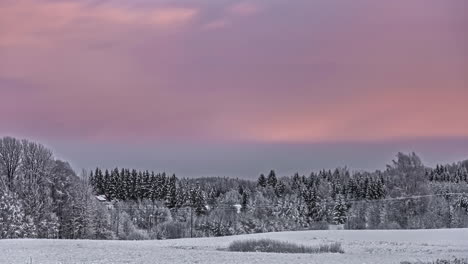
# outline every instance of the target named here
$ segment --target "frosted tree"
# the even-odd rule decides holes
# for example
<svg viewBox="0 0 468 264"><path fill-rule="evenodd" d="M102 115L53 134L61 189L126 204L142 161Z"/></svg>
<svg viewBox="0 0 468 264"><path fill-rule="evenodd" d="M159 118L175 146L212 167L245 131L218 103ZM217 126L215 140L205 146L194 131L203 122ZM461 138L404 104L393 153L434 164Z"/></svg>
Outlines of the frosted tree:
<svg viewBox="0 0 468 264"><path fill-rule="evenodd" d="M110 200L112 199L111 195L112 189L113 188L111 184L111 176L108 170L106 169L104 173L103 182L103 193L109 201Z"/></svg>
<svg viewBox="0 0 468 264"><path fill-rule="evenodd" d="M318 191L315 187L311 187L313 188L304 189L301 195L304 200L307 210L306 215L311 221L316 222L322 221L324 216L324 213L321 207L320 203L320 199L318 195Z"/></svg>
<svg viewBox="0 0 468 264"><path fill-rule="evenodd" d="M190 204L192 208L194 208L197 215L201 215L205 213L206 213L206 195L202 189L199 183L198 182L196 186L191 188L190 193ZM237 192L233 190L232 193L235 193L238 197L239 195Z"/></svg>
<svg viewBox="0 0 468 264"><path fill-rule="evenodd" d="M34 181L43 182L48 174L49 175L53 165L53 156L51 151L40 144L23 140L22 143L22 160L20 170L21 168L22 177L26 178L30 181Z"/></svg>
<svg viewBox="0 0 468 264"><path fill-rule="evenodd" d="M166 205L168 208L172 208L176 207L178 203L177 194L177 179L175 175L174 175L167 179L167 184Z"/></svg>
<svg viewBox="0 0 468 264"><path fill-rule="evenodd" d="M168 187L166 184L167 180L166 179L166 174L164 173L162 174L158 174L156 175L156 179L155 188L156 186L155 195L157 200L164 200L166 196L168 188L167 190L167 186Z"/></svg>
<svg viewBox="0 0 468 264"><path fill-rule="evenodd" d="M286 188L285 184L281 181L278 181L278 182L275 187L275 192L278 197L282 197L284 194Z"/></svg>
<svg viewBox="0 0 468 264"><path fill-rule="evenodd" d="M258 179L257 182L257 186L262 187L266 187L267 185L267 181L264 175L262 174L261 174Z"/></svg>
<svg viewBox="0 0 468 264"><path fill-rule="evenodd" d="M103 175L101 169L97 168L96 169L94 174L93 183L94 190L97 195L101 195L104 194L104 188Z"/></svg>
<svg viewBox="0 0 468 264"><path fill-rule="evenodd" d="M0 177L5 174L7 181L8 185L11 189L13 185L14 178L20 166L21 162L22 150L22 146L20 141L14 138L9 137L5 137L0 139Z"/></svg>
<svg viewBox="0 0 468 264"><path fill-rule="evenodd" d="M336 224L342 224L346 223L347 216L347 212L348 208L344 199L342 195L338 195L333 208L333 222Z"/></svg>
<svg viewBox="0 0 468 264"><path fill-rule="evenodd" d="M9 238L19 238L23 237L27 235L24 224L24 211L22 206L16 195L7 190L1 190L3 194L0 194L0 238L4 239Z"/></svg>
<svg viewBox="0 0 468 264"><path fill-rule="evenodd" d="M273 188L276 187L277 181L278 181L276 175L275 171L273 170L271 170L268 176L267 181L267 185L273 187Z"/></svg>
<svg viewBox="0 0 468 264"><path fill-rule="evenodd" d="M244 191L241 196L241 203L242 209L241 207L242 212L247 212L249 208L250 202L250 193L246 191Z"/></svg>
<svg viewBox="0 0 468 264"><path fill-rule="evenodd" d="M105 207L98 205L95 209L93 222L94 224L94 237L97 239L110 239L114 238L114 234L111 230L110 220L110 216L108 211Z"/></svg>

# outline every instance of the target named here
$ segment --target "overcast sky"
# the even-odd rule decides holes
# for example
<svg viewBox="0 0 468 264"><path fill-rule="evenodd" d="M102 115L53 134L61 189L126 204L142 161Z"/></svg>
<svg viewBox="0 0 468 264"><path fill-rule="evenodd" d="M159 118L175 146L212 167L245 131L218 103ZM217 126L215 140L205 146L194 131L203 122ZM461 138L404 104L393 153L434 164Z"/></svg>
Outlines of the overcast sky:
<svg viewBox="0 0 468 264"><path fill-rule="evenodd" d="M398 0L386 1L364 0L343 1L337 0L245 0L99 0L68 1L64 0L1 0L0 5L0 135L10 135L40 140L55 150L57 156L69 159L76 169L100 166L125 166L174 172L181 176L218 175L252 177L271 167L284 174L345 165L355 169L383 168L398 151L416 151L430 164L468 158L468 12L465 0Z"/></svg>

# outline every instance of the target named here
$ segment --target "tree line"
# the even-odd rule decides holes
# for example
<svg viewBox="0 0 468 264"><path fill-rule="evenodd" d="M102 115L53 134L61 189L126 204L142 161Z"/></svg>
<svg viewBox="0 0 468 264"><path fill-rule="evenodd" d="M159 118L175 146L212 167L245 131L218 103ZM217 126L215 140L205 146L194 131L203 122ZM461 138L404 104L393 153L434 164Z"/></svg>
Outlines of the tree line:
<svg viewBox="0 0 468 264"><path fill-rule="evenodd" d="M217 236L289 230L325 229L332 225L341 225L348 229L396 229L468 227L468 161L437 166L433 168L425 167L417 155L398 153L396 159L382 171L351 171L346 168L323 170L305 175L278 176L274 170L259 176L256 181L220 177L198 178L181 178L161 172L143 171L127 168L104 169L99 167L88 173L84 170L79 178L68 163L54 158L53 153L41 144L9 137L0 138L0 238L19 238L23 237L89 239L162 239L188 237ZM105 197L105 201L100 201L96 197Z"/></svg>

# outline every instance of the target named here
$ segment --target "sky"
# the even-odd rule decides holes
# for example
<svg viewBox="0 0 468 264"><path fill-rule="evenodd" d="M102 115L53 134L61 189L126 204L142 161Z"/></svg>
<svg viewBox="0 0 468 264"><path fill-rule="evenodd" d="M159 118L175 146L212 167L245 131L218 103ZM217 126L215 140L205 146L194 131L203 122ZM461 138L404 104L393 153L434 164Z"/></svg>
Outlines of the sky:
<svg viewBox="0 0 468 264"><path fill-rule="evenodd" d="M0 136L8 135L41 141L54 150L58 158L68 159L75 169L123 166L172 172L182 176L210 176L253 177L272 168L283 174L344 166L357 170L385 168L398 151L415 151L429 164L468 159L468 6L465 0L398 0L386 1L364 0L342 1L336 0L97 0L1 0L0 5Z"/></svg>

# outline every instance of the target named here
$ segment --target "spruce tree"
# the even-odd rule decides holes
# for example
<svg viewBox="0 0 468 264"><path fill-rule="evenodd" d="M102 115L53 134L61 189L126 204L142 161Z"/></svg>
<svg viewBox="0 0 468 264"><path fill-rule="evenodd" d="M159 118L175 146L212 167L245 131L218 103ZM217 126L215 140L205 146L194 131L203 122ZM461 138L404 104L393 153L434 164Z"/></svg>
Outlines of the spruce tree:
<svg viewBox="0 0 468 264"><path fill-rule="evenodd" d="M322 220L323 218L322 210L319 203L320 201L316 187L314 187L303 190L302 196L307 207L307 217L311 220L317 222Z"/></svg>
<svg viewBox="0 0 468 264"><path fill-rule="evenodd" d="M281 181L279 181L276 185L275 189L275 193L278 197L282 197L284 193L286 188L285 184Z"/></svg>
<svg viewBox="0 0 468 264"><path fill-rule="evenodd" d="M148 185L148 199L149 199L154 203L156 200L156 188L157 184L156 180L156 176L154 172L151 172L151 174Z"/></svg>
<svg viewBox="0 0 468 264"><path fill-rule="evenodd" d="M96 168L95 175L95 181L94 190L97 195L103 195L104 193L104 181L102 171L98 168Z"/></svg>
<svg viewBox="0 0 468 264"><path fill-rule="evenodd" d="M130 176L130 190L129 194L130 198L131 199L135 201L138 199L138 172L134 169L133 169Z"/></svg>
<svg viewBox="0 0 468 264"><path fill-rule="evenodd" d="M198 216L203 214L206 213L206 197L205 193L201 188L200 184L197 182L196 186L192 186L190 192L190 205L195 211Z"/></svg>
<svg viewBox="0 0 468 264"><path fill-rule="evenodd" d="M241 210L242 212L246 212L248 209L249 202L250 198L250 196L248 192L244 191L242 194L241 201L241 206L242 206Z"/></svg>
<svg viewBox="0 0 468 264"><path fill-rule="evenodd" d="M277 183L277 179L276 174L274 170L271 170L268 176L267 181L268 186L272 186L271 187L275 188Z"/></svg>
<svg viewBox="0 0 468 264"><path fill-rule="evenodd" d="M346 223L347 216L347 212L348 208L345 201L343 196L342 195L338 195L333 208L333 222L336 224L342 224Z"/></svg>
<svg viewBox="0 0 468 264"><path fill-rule="evenodd" d="M265 176L262 174L261 174L258 179L257 184L258 187L266 187L267 183Z"/></svg>
<svg viewBox="0 0 468 264"><path fill-rule="evenodd" d="M177 194L177 179L175 175L174 175L167 179L167 188L166 201L166 205L168 208L172 208L176 207L178 203Z"/></svg>
<svg viewBox="0 0 468 264"><path fill-rule="evenodd" d="M109 171L106 169L104 174L103 185L103 192L107 199L110 200L111 200L110 192L111 178Z"/></svg>

